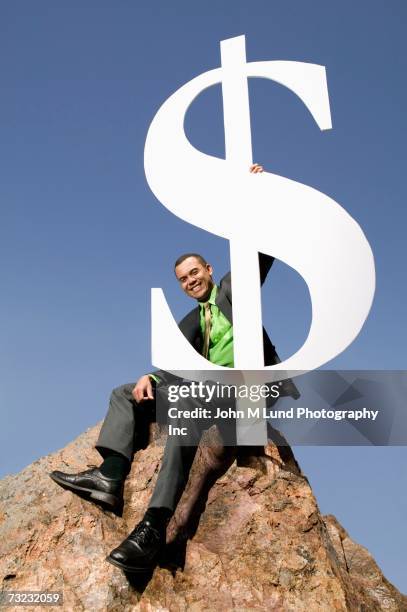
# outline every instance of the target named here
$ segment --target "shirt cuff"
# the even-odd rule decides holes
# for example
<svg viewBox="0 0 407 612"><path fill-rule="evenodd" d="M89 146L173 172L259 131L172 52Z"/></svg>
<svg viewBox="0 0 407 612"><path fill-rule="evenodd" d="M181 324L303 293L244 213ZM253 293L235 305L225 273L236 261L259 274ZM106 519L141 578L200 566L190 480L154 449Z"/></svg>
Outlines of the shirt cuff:
<svg viewBox="0 0 407 612"><path fill-rule="evenodd" d="M150 379L151 377L158 385L160 382L160 378L153 374L149 374Z"/></svg>

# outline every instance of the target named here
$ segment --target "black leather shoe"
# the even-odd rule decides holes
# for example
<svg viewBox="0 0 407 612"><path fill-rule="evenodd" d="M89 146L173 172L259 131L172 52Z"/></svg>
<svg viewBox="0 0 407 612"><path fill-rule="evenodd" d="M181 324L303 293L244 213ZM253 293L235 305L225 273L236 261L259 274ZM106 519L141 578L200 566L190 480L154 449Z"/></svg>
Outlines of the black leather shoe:
<svg viewBox="0 0 407 612"><path fill-rule="evenodd" d="M123 505L123 497L124 481L117 479L112 479L104 476L98 468L93 468L76 474L69 474L58 471L54 471L49 474L52 479L58 484L64 488L82 494L86 497L115 511Z"/></svg>
<svg viewBox="0 0 407 612"><path fill-rule="evenodd" d="M156 566L159 555L165 544L166 529L164 527L160 530L153 527L148 520L142 520L125 540L121 543L119 547L115 548L106 559L108 561L114 565L127 572L147 572Z"/></svg>

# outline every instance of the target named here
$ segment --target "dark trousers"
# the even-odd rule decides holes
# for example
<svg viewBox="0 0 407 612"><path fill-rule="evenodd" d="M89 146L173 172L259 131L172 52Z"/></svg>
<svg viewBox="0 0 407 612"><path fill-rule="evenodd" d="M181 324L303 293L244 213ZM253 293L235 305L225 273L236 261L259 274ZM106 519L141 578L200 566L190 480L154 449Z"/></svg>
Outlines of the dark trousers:
<svg viewBox="0 0 407 612"><path fill-rule="evenodd" d="M156 420L156 409L159 405L167 410L169 406L165 387L159 386L156 390L156 398L137 404L131 394L136 383L130 383L113 389L110 399L109 408L95 447L103 457L109 449L120 453L132 461L133 453L145 446L148 440L148 425ZM186 429L186 435L168 435L161 467L149 507L164 507L174 511L188 480L190 470L203 431L215 422L205 418L187 418L177 416L167 421L174 428ZM202 399L181 398L171 405L175 412L186 410L190 411L205 406L208 410L211 404L203 404ZM235 435L235 420L222 420L216 423L223 439L230 445L234 445Z"/></svg>

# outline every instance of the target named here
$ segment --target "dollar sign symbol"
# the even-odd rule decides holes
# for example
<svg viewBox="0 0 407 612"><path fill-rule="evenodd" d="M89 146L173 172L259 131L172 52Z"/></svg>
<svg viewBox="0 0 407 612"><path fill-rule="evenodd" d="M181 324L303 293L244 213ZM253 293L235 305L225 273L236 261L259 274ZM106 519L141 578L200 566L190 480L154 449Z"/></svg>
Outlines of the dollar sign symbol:
<svg viewBox="0 0 407 612"><path fill-rule="evenodd" d="M333 199L311 187L271 173L252 175L247 170L252 161L248 77L268 78L285 86L295 93L307 107L321 130L332 128L325 67L302 62L282 61L246 62L244 35L221 42L221 67L199 75L175 92L159 109L149 128L145 149L145 171L150 188L165 207L184 220L229 240L233 289L234 370L263 370L262 382L280 378L282 369L287 377L319 367L342 352L354 339L361 329L371 307L375 284L374 260L369 244L357 222ZM263 361L260 289L258 262L258 251L272 255L298 271L308 285L312 304L312 321L306 341L294 355L277 365L265 367ZM207 361L192 348L179 331L161 289L152 289L152 358L154 365L169 371L216 370L216 380L231 383L234 379L230 368L221 368ZM204 89L222 83L226 153L226 160L204 154L193 147L186 137L183 126L186 110Z"/></svg>

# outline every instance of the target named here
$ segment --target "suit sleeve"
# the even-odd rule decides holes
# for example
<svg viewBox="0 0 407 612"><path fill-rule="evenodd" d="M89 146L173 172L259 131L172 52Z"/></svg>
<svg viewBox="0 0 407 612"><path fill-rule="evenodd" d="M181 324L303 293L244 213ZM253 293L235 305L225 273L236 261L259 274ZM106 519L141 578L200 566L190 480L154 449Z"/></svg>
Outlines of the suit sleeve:
<svg viewBox="0 0 407 612"><path fill-rule="evenodd" d="M180 378L168 372L161 370L157 370L148 374L148 376L154 381L156 385L163 384L165 385L176 384L180 382Z"/></svg>
<svg viewBox="0 0 407 612"><path fill-rule="evenodd" d="M275 260L275 258L267 254L259 253L259 262L260 276L261 286L264 282ZM220 284L224 287L231 289L231 272L228 272L221 280Z"/></svg>
<svg viewBox="0 0 407 612"><path fill-rule="evenodd" d="M262 286L274 262L275 258L269 255L263 253L259 253L259 258L260 278L261 284Z"/></svg>

